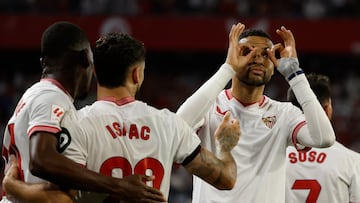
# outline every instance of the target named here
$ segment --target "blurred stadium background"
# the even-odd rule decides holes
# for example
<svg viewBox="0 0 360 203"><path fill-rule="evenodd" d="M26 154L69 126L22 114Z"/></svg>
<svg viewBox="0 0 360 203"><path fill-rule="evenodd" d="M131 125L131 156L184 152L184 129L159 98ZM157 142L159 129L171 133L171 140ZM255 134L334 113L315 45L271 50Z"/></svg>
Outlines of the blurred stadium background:
<svg viewBox="0 0 360 203"><path fill-rule="evenodd" d="M114 31L126 32L144 42L147 49L146 78L139 98L159 108L166 107L173 111L207 79L211 76L224 61L227 49L227 37L230 26L239 20L248 27L255 27L263 29L270 33L276 42L280 42L274 30L282 25L292 30L295 36L301 66L307 73L314 72L328 75L332 81L334 113L333 124L339 141L354 150L360 152L360 10L360 1L356 0L159 0L83 0L79 1L67 0L0 0L0 129L2 133L17 101L26 88L38 80L41 73L39 61L40 53L40 40L42 31L55 21L64 20L77 24L85 30L93 43L102 34ZM169 202L176 203L185 203L190 201L192 188L191 179L181 167L174 166L172 186ZM266 89L266 95L284 101L288 85L277 72ZM95 82L93 90L87 99L77 102L78 108L95 100Z"/></svg>

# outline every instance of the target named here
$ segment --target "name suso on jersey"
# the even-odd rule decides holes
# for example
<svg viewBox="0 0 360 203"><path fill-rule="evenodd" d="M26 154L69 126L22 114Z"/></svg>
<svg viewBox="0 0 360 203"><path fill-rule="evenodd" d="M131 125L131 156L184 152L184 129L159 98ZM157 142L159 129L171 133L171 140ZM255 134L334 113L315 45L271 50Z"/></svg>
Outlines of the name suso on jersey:
<svg viewBox="0 0 360 203"><path fill-rule="evenodd" d="M298 163L299 162L305 162L321 164L325 162L326 160L327 155L326 152L319 152L313 150L306 152L299 151L295 152L288 153L289 163L294 164Z"/></svg>

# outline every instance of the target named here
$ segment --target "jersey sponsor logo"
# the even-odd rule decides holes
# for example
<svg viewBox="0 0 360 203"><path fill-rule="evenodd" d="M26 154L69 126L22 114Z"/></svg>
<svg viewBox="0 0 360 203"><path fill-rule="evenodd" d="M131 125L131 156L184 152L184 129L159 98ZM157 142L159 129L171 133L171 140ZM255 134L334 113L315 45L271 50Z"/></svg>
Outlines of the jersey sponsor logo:
<svg viewBox="0 0 360 203"><path fill-rule="evenodd" d="M51 120L55 120L60 121L64 114L64 109L61 107L57 105L54 104L52 105Z"/></svg>
<svg viewBox="0 0 360 203"><path fill-rule="evenodd" d="M61 153L70 145L71 141L71 137L69 132L66 128L62 127L62 129L58 134L58 144L57 149L59 153Z"/></svg>
<svg viewBox="0 0 360 203"><path fill-rule="evenodd" d="M224 111L221 111L220 107L218 106L216 106L216 112L224 116L228 110Z"/></svg>
<svg viewBox="0 0 360 203"><path fill-rule="evenodd" d="M267 127L271 129L272 129L274 125L275 125L277 120L276 117L277 116L270 116L262 118L262 120Z"/></svg>

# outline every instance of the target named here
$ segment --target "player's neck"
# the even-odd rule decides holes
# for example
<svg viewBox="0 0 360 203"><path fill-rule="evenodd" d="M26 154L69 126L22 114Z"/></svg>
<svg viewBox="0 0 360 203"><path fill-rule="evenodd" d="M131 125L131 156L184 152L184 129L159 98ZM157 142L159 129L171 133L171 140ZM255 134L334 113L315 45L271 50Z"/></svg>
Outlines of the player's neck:
<svg viewBox="0 0 360 203"><path fill-rule="evenodd" d="M123 86L118 87L114 88L109 88L103 87L98 85L97 88L97 99L99 100L103 98L112 97L116 99L116 100L120 100L127 97L134 97L135 95L131 93L127 87Z"/></svg>
<svg viewBox="0 0 360 203"><path fill-rule="evenodd" d="M232 95L239 101L245 104L249 104L258 102L263 98L264 86L254 87L256 86L238 85L233 85L232 88Z"/></svg>

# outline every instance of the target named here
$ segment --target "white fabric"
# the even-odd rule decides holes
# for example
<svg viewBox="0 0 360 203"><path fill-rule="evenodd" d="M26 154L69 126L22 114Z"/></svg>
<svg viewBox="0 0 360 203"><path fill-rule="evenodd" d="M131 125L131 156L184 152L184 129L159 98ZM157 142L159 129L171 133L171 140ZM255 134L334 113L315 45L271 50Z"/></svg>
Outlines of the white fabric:
<svg viewBox="0 0 360 203"><path fill-rule="evenodd" d="M335 134L332 127L331 123L321 105L315 95L311 89L309 84L304 73L289 81L290 86L292 89L298 101L302 108L306 118L307 123L307 127L300 130L297 137L297 141L301 144L305 146L322 147L326 147L330 146L334 143L335 139Z"/></svg>
<svg viewBox="0 0 360 203"><path fill-rule="evenodd" d="M300 154L292 147L287 148L287 168L286 191L286 203L305 203L307 198L313 198L313 202L339 203L360 202L360 154L349 149L337 142L332 146L324 149L314 148L304 154ZM308 188L306 189L296 189L298 188ZM290 189L294 186L294 189Z"/></svg>
<svg viewBox="0 0 360 203"><path fill-rule="evenodd" d="M63 125L66 126L71 136L71 143L62 154L77 162L84 165L91 170L116 177L121 177L135 173L140 174L155 175L155 181L149 184L160 190L167 196L169 192L170 180L173 163L181 163L200 145L200 141L193 129L189 126L179 117L175 114L165 109L159 110L152 107L142 102L133 100L126 103L121 104L117 102L107 101L98 101L91 105L80 110L76 116L69 114L64 117ZM83 193L83 198L88 199L103 198L94 193ZM76 122L77 118L79 123Z"/></svg>
<svg viewBox="0 0 360 203"><path fill-rule="evenodd" d="M191 127L195 127L203 118L203 115L207 112L217 96L224 88L226 85L235 74L235 72L232 67L228 64L224 63L216 73L195 92L192 97L189 97L180 107L177 111L176 114L183 118ZM196 108L196 114L193 112ZM186 108L190 106L192 108Z"/></svg>
<svg viewBox="0 0 360 203"><path fill-rule="evenodd" d="M303 113L297 108L290 103L278 102L265 96L260 102L248 106L244 106L231 96L230 90L226 90L221 92L215 103L205 117L205 125L201 127L198 133L204 147L216 153L215 141L213 135L216 128L219 124L226 111L230 111L234 117L240 120L241 137L237 145L232 151L234 157L237 165L237 180L234 188L229 191L221 191L216 189L198 178L194 177L193 203L208 203L212 202L233 203L239 202L244 203L280 203L285 201L285 166L286 146L291 145L292 135L296 136L297 129L305 119Z"/></svg>
<svg viewBox="0 0 360 203"><path fill-rule="evenodd" d="M11 139L10 134L13 125L14 143L18 151L18 160L21 160L20 166L23 173L25 181L31 183L43 182L44 180L41 179L32 175L29 170L29 136L35 132L40 131L52 133L56 133L60 131L60 123L63 116L68 110L75 110L73 103L72 98L59 87L52 82L47 80L42 80L35 84L26 91L19 102L5 130L3 147L8 151L10 150Z"/></svg>

